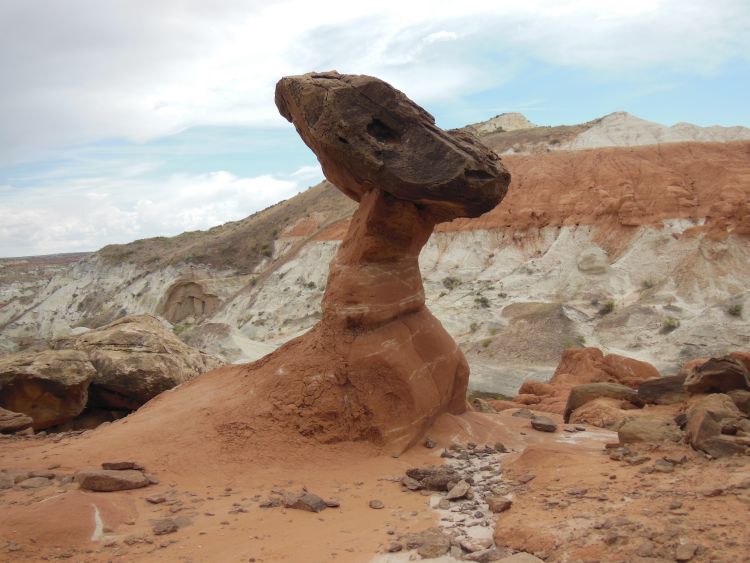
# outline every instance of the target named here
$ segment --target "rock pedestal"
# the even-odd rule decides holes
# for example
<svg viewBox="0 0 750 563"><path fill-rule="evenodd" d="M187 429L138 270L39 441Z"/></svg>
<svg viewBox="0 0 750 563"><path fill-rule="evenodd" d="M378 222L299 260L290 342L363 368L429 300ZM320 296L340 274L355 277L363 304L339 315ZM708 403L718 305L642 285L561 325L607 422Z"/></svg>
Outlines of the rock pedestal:
<svg viewBox="0 0 750 563"><path fill-rule="evenodd" d="M276 377L257 382L259 391L268 398L273 420L325 442L366 439L403 449L414 443L441 412L463 413L469 370L463 352L425 306L418 256L437 222L476 216L494 208L506 193L510 177L495 154L464 132L439 130L431 116L402 93L376 78L330 72L283 78L276 87L276 102L282 115L292 122L305 142L317 154L325 174L342 192L360 203L345 238L331 264L321 322L305 335L258 363L264 373L275 372Z"/></svg>

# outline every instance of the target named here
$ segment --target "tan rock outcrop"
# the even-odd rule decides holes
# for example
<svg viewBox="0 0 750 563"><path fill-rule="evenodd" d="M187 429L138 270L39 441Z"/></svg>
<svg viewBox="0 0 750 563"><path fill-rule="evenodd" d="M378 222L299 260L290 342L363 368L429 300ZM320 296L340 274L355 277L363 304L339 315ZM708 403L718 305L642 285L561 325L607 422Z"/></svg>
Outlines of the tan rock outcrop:
<svg viewBox="0 0 750 563"><path fill-rule="evenodd" d="M42 429L68 421L82 412L86 405L88 397L88 387L96 372L86 353L76 350L46 350L48 351L13 354L0 358L0 406L11 411L22 413L32 418L34 429Z"/></svg>
<svg viewBox="0 0 750 563"><path fill-rule="evenodd" d="M221 361L183 343L158 318L148 315L135 315L122 318L98 329L89 331L77 336L61 339L55 343L57 348L79 351L87 356L95 370L90 389L92 405L116 409L136 409L155 396L215 367L222 365Z"/></svg>

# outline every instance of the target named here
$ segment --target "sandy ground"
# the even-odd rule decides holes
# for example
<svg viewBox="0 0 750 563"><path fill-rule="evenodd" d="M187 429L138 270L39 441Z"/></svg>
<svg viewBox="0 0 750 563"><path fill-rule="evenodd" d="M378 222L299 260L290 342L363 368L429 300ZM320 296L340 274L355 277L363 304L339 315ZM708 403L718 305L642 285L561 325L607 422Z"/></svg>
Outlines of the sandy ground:
<svg viewBox="0 0 750 563"><path fill-rule="evenodd" d="M123 420L80 435L63 438L6 438L0 442L0 470L45 470L65 474L106 461L135 459L158 478L159 483L138 490L108 493L84 492L74 484L54 484L40 489L0 491L0 561L31 561L65 559L77 561L146 561L371 562L403 534L447 524L430 505L430 497L417 492L404 492L397 481L409 467L441 463L440 452L452 443L504 444L512 451L502 456L503 482L498 492L513 500L512 509L497 516L494 535L497 545L536 554L549 561L673 561L681 544L696 543L692 561L746 561L750 548L750 463L745 459L711 461L681 446L643 446L635 452L648 460L636 465L609 459L605 445L616 440L613 433L589 427L583 432L541 433L530 428L528 419L505 413L442 416L429 433L439 446L431 450L419 445L397 457L367 443L321 445L282 435L271 441L245 438L240 428L222 434L198 433L188 418L173 412L212 386L188 385ZM317 514L289 509L259 507L274 490L294 491L303 487L340 505ZM669 455L689 458L670 473L649 471L657 459ZM174 518L180 529L170 535L154 535L152 528L156 520ZM145 497L162 494L167 502L151 505ZM384 508L376 511L367 505L371 499L382 500ZM389 560L419 558L414 554L402 554Z"/></svg>

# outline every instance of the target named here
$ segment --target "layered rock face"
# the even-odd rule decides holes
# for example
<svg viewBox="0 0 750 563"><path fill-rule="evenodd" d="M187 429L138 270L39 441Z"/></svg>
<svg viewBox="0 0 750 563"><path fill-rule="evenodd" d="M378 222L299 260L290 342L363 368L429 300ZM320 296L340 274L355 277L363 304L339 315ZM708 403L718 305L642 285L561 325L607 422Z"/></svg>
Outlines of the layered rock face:
<svg viewBox="0 0 750 563"><path fill-rule="evenodd" d="M434 119L400 92L374 77L341 75L331 72L284 78L277 85L276 102L281 113L294 124L303 139L318 156L327 178L360 204L331 266L323 307L322 321L308 333L261 362L265 372L275 366L278 379L263 382L276 418L324 441L368 439L405 448L414 442L437 415L464 411L469 369L462 351L426 307L417 256L437 223L460 217L473 217L491 210L505 195L510 178L495 154L464 132L443 132L434 123Z"/></svg>
<svg viewBox="0 0 750 563"><path fill-rule="evenodd" d="M67 422L78 416L88 407L122 410L135 410L160 393L187 381L197 375L222 364L219 360L183 343L156 318L148 315L136 315L122 318L101 328L58 340L54 344L56 349L7 355L0 360L0 406L32 418L34 429L44 429Z"/></svg>

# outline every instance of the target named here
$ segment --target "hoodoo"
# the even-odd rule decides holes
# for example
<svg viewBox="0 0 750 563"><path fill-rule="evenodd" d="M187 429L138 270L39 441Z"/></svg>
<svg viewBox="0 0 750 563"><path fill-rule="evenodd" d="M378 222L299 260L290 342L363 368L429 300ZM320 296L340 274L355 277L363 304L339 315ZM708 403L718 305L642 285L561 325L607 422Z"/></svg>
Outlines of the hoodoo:
<svg viewBox="0 0 750 563"><path fill-rule="evenodd" d="M294 124L305 143L315 152L328 179L359 204L343 242L331 264L321 322L299 339L291 342L264 361L263 372L275 365L278 376L264 382L275 418L294 425L300 432L328 442L367 439L401 448L411 445L441 412L463 413L469 370L464 355L448 333L426 307L417 256L437 223L461 217L476 217L494 208L504 197L511 177L494 153L464 131L441 131L432 116L397 90L377 78L328 72L283 78L276 86L276 103L282 115Z"/></svg>

